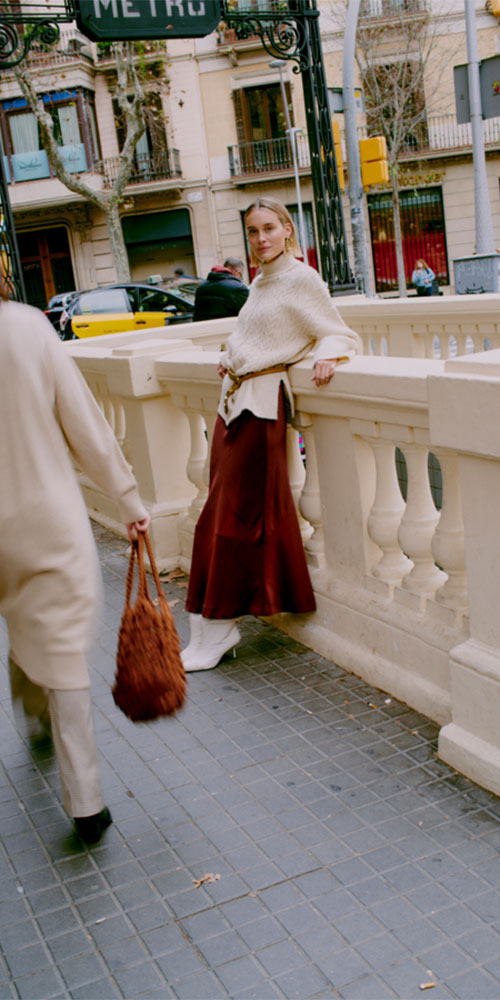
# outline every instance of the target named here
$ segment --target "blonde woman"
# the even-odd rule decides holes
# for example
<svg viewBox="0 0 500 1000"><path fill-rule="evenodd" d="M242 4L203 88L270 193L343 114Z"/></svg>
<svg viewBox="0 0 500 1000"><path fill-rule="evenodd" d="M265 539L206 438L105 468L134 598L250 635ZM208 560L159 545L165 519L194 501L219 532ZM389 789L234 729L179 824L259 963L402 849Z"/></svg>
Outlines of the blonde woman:
<svg viewBox="0 0 500 1000"><path fill-rule="evenodd" d="M212 444L209 494L196 528L186 607L190 614L191 640L182 657L187 672L213 668L240 639L235 619L246 614L267 616L282 612L306 613L316 608L289 482L286 459L286 417L293 413L293 397L287 373L288 368L314 351L312 379L319 388L329 383L340 361L349 361L361 348L360 338L342 320L319 273L295 258L299 249L293 221L286 207L277 200L263 197L250 206L244 216L252 263L260 267L217 368L223 380L221 398Z"/></svg>

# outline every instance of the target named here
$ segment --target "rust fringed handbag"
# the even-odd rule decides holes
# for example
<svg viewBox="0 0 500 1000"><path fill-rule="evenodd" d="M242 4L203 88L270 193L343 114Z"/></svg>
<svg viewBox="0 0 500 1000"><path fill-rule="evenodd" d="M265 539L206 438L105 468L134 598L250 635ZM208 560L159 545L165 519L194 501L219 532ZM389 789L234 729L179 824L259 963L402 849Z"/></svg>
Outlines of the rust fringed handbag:
<svg viewBox="0 0 500 1000"><path fill-rule="evenodd" d="M116 704L133 722L149 721L163 715L170 715L182 707L185 698L186 678L180 655L180 647L172 613L163 593L149 538L147 533L139 533L137 541L133 541L127 577L125 606L118 637L117 667L112 695ZM158 595L158 607L152 600L149 594L144 563L144 541L147 549ZM131 598L134 575L134 565L136 556L138 567L138 588L135 603L131 606Z"/></svg>

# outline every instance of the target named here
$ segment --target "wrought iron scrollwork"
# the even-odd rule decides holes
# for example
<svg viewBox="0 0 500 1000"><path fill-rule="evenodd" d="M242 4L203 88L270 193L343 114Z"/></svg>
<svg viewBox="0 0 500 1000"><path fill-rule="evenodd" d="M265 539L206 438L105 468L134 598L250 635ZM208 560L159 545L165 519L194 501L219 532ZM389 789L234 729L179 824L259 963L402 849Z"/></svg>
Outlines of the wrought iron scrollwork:
<svg viewBox="0 0 500 1000"><path fill-rule="evenodd" d="M4 23L0 14L0 69L8 69L17 65L25 59L34 41L44 45L50 46L59 40L60 32L58 23L54 21L45 21L36 23L30 26L20 34L17 25L12 23Z"/></svg>
<svg viewBox="0 0 500 1000"><path fill-rule="evenodd" d="M233 29L238 40L243 40L252 36L258 36L266 52L274 58L285 59L294 63L293 72L298 73L306 70L308 54L305 42L305 34L303 20L298 20L295 16L261 13L257 14L237 13L228 10L225 14L225 22Z"/></svg>

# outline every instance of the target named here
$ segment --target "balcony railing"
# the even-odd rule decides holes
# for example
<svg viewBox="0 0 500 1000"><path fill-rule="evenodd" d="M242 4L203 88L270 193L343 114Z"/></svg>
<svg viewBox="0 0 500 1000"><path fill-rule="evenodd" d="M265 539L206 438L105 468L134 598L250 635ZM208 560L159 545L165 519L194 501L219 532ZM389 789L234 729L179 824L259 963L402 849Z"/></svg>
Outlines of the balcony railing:
<svg viewBox="0 0 500 1000"><path fill-rule="evenodd" d="M56 49L48 48L37 43L33 43L25 60L30 64L40 66L54 66L66 64L72 62L81 57L93 61L93 47L89 39L74 28L61 27L61 35Z"/></svg>
<svg viewBox="0 0 500 1000"><path fill-rule="evenodd" d="M461 150L472 148L472 135L471 124L458 124L454 114L446 115L432 115L417 126L413 134L407 138L400 156L410 158L415 154L437 154L442 151ZM486 145L500 145L500 117L484 119L484 140ZM358 127L358 134L361 139L369 135L365 127ZM373 128L369 134L374 134ZM343 150L345 145L343 140Z"/></svg>
<svg viewBox="0 0 500 1000"><path fill-rule="evenodd" d="M137 42L133 44L134 55L140 59L145 58L148 62L152 59L160 57L166 53L166 42L163 40L144 40L146 41ZM115 58L112 48L113 42L101 42L97 44L96 51L97 62L101 63L112 61L114 62Z"/></svg>
<svg viewBox="0 0 500 1000"><path fill-rule="evenodd" d="M173 178L182 175L179 152L176 148L161 153L153 154L137 154L133 166L131 175L127 184L136 184ZM104 182L104 187L111 187L117 176L121 163L121 157L103 159L99 165L99 169L103 176Z"/></svg>
<svg viewBox="0 0 500 1000"><path fill-rule="evenodd" d="M291 143L287 137L278 138L240 144L228 147L230 173L232 177L290 171L293 167L293 160ZM296 136L297 159L299 169L306 170L310 169L310 154L307 136L304 132Z"/></svg>
<svg viewBox="0 0 500 1000"><path fill-rule="evenodd" d="M362 0L359 13L360 27L363 21L384 18L384 19L397 18L426 14L429 12L429 0Z"/></svg>

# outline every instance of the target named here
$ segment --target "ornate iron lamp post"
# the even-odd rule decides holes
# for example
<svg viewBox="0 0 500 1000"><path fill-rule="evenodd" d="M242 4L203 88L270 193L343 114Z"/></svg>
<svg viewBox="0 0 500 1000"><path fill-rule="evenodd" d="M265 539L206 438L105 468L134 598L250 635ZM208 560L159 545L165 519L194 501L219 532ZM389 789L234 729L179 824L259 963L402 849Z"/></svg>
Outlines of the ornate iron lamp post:
<svg viewBox="0 0 500 1000"><path fill-rule="evenodd" d="M222 0L223 18L227 26L235 30L237 38L243 39L253 35L259 36L266 51L273 57L294 62L293 72L302 74L307 126L311 156L311 168L319 237L321 269L332 293L354 291L356 287L349 263L340 191L337 174L328 93L319 30L319 14L315 0L268 0L257 9L252 6L252 0Z"/></svg>

